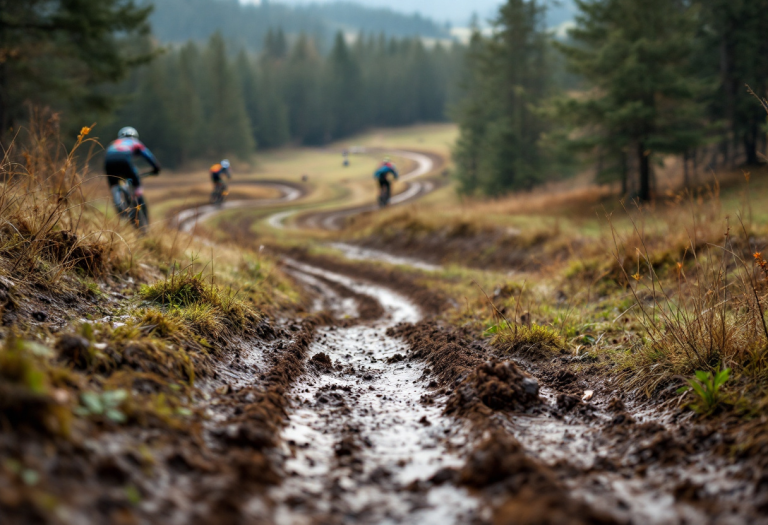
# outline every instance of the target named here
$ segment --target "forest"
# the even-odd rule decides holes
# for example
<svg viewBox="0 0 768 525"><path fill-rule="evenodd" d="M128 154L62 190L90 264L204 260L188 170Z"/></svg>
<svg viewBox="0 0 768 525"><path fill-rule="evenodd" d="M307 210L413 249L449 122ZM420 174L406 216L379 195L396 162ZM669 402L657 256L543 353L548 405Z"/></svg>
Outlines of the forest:
<svg viewBox="0 0 768 525"><path fill-rule="evenodd" d="M114 95L129 100L117 112L106 127L109 136L128 121L141 130L142 136L169 166L176 166L195 158L234 154L246 159L256 148L274 148L289 144L320 145L374 126L393 126L446 120L446 109L455 93L453 79L461 64L462 50L459 46L427 48L419 39L391 39L361 35L350 45L340 32L327 55L320 54L313 38L301 34L291 45L283 30L268 32L262 54L229 50L221 34L216 33L202 46L190 42L178 48L169 49L149 64L135 71L119 85Z"/></svg>
<svg viewBox="0 0 768 525"><path fill-rule="evenodd" d="M171 168L198 157L232 154L246 159L253 151L286 145L321 145L371 127L454 120L461 132L453 153L458 190L466 194L493 195L526 188L592 168L599 183L619 183L622 193L648 201L657 185L655 166L670 156L682 157L686 183L712 167L760 163L766 146L765 117L755 96L764 97L768 84L768 14L765 1L733 2L722 0L577 0L578 13L568 34L555 33L545 25L549 1L509 0L485 30L477 26L469 44L425 42L424 35L442 35L443 29L425 19L357 8L341 3L295 8L269 3L246 7L229 0L162 0L153 5L114 0L81 9L63 2L55 12L4 0L1 42L11 50L0 68L0 119L5 134L29 115L27 103L61 112L65 129L75 131L85 118L109 136L128 121L138 128ZM320 33L309 26L331 16L337 25L335 36L327 37L328 23ZM373 19L398 30L380 34ZM341 26L367 28L356 33L338 30ZM398 32L418 32L421 36L397 36ZM199 25L207 21L213 33ZM44 50L56 48L55 58Z"/></svg>
<svg viewBox="0 0 768 525"><path fill-rule="evenodd" d="M473 35L462 76L462 99L453 114L462 131L455 153L462 192L488 194L528 188L543 181L559 178L580 159L594 165L597 181L621 181L623 193L650 200L654 185L654 165L667 155L683 156L686 177L699 168L762 163L766 146L765 111L753 93L765 98L768 86L768 2L715 0L577 0L578 14L566 40L553 39L544 24L546 3L538 0L510 0L500 10L491 36ZM561 67L564 63L575 85L564 87Z"/></svg>

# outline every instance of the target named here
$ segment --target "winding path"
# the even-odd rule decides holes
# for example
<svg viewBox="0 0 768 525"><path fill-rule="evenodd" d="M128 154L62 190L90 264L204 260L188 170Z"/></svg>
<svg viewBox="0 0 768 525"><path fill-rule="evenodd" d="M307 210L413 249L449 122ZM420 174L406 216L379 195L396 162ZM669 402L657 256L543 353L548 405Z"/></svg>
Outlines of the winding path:
<svg viewBox="0 0 768 525"><path fill-rule="evenodd" d="M271 199L243 199L226 201L220 205L209 204L186 209L176 215L176 224L181 231L192 232L198 224L225 210L261 207L267 205L280 204L295 201L306 194L306 190L302 185L281 181L239 181L231 184L236 185L250 184L278 190L282 196Z"/></svg>
<svg viewBox="0 0 768 525"><path fill-rule="evenodd" d="M433 153L404 150L386 150L386 153L413 160L417 167L399 178L407 184L405 191L391 197L390 204L395 205L413 201L430 193L440 186L440 182L435 180L413 180L433 172L440 168L444 163L443 157ZM345 220L352 216L367 212L375 211L379 208L377 204L370 204L343 209L312 212L301 216L297 222L297 226L302 228L332 230L339 230L343 228ZM284 219L300 211L296 210L291 212L287 211L273 215L268 220L269 225L278 229L284 228ZM384 152L384 150L367 149L363 152Z"/></svg>
<svg viewBox="0 0 768 525"><path fill-rule="evenodd" d="M193 231L198 223L202 223L217 214L225 210L253 208L293 202L306 195L306 189L303 185L276 180L265 181L237 181L233 185L243 184L256 185L276 189L281 193L280 197L272 199L246 199L226 201L221 205L206 204L186 209L178 213L175 218L175 223L180 230L188 233ZM441 182L437 180L413 180L438 170L444 163L444 158L433 153L404 150L386 150L386 153L409 159L417 163L414 169L399 178L406 183L406 190L392 197L390 204L395 205L413 201L430 193L440 186ZM376 203L337 210L314 211L301 216L296 225L301 228L332 230L340 230L349 217L378 209ZM270 215L266 222L275 229L285 229L284 221L288 218L302 210L284 210ZM367 149L363 151L371 152L380 150Z"/></svg>

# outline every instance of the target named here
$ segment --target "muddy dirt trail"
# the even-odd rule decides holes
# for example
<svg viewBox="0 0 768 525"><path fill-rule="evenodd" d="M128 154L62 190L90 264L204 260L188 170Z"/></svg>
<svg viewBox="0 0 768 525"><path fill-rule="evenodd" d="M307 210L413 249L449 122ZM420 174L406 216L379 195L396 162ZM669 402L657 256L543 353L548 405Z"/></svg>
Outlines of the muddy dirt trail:
<svg viewBox="0 0 768 525"><path fill-rule="evenodd" d="M281 436L285 458L284 481L269 493L275 505L274 523L484 523L727 524L768 523L762 504L760 483L755 483L749 467L716 453L720 437L673 412L623 401L609 384L589 384L589 378L568 372L568 356L550 361L513 358L460 330L426 320L407 291L393 292L375 272L366 277L362 268L351 278L343 275L349 263L338 266L286 258L286 270L316 294L316 309L332 310L341 324L319 329L309 347L307 373L296 380L290 394L293 404ZM378 310L365 305L364 296L380 305ZM594 397L583 399L585 389Z"/></svg>
<svg viewBox="0 0 768 525"><path fill-rule="evenodd" d="M318 331L309 351L309 372L292 390L294 405L282 435L288 456L285 466L286 478L270 495L277 504L275 523L399 523L432 524L468 523L475 520L480 509L478 501L466 489L450 485L437 486L426 492L412 489L421 481L448 467L459 467L463 461L456 451L466 439L466 435L451 430L456 425L434 405L421 403L428 393L423 364L405 362L406 347L403 341L387 334L387 329L401 322L417 322L421 316L419 308L407 298L384 287L367 283L288 259L286 270L321 294L321 300L336 303L336 315L356 316L355 305L336 302L337 294L326 283L330 283L363 296L374 297L382 308L382 317L368 323L323 328Z"/></svg>
<svg viewBox="0 0 768 525"><path fill-rule="evenodd" d="M219 205L210 204L200 205L183 210L176 215L175 224L183 232L193 232L198 223L203 223L215 215L225 210L251 208L256 208L273 205L292 202L306 195L307 191L303 185L281 181L268 181L238 181L231 183L232 186L243 185L255 185L277 190L281 196L273 199L251 199L229 200Z"/></svg>
<svg viewBox="0 0 768 525"><path fill-rule="evenodd" d="M429 194L443 185L445 181L435 178L424 178L428 174L438 172L445 164L445 160L442 156L429 152L406 150L374 150L379 153L386 153L403 157L412 160L416 165L414 169L402 175L399 179L406 184L404 191L393 196L390 201L390 205L394 205L412 202ZM346 220L356 215L377 210L378 206L373 204L340 209L311 212L301 215L296 222L297 227L307 229L317 229L337 231L342 229ZM289 217L299 212L294 209L274 214L268 218L268 224L274 228L281 229L285 227L284 221Z"/></svg>

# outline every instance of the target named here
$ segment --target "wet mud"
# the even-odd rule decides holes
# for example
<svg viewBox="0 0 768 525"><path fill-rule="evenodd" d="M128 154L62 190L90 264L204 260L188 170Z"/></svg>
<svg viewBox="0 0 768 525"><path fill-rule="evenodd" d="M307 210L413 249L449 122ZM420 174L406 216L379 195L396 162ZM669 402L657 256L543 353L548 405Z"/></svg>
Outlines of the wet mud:
<svg viewBox="0 0 768 525"><path fill-rule="evenodd" d="M755 461L739 461L731 455L722 455L724 436L692 421L676 424L676 412L654 411L627 403L605 386L599 391L601 397L583 400L583 378L555 360L551 363L504 358L497 350L474 339L466 331L441 326L433 322L397 326L389 332L404 338L410 348L404 360L426 361L433 388L430 401L465 424L475 438L466 445L466 462L462 468L444 475L450 482L475 488L488 506L492 523L767 523L764 490ZM527 380L530 394L523 397Z"/></svg>
<svg viewBox="0 0 768 525"><path fill-rule="evenodd" d="M482 510L465 486L444 483L443 473L460 467L463 461L458 452L466 438L436 404L424 402L430 391L423 364L403 360L407 350L403 341L388 334L388 329L396 323L417 320L422 314L419 307L404 296L370 282L354 279L302 263L288 262L289 266L299 272L332 281L359 294L367 293L380 303L385 312L376 322L328 327L320 330L310 348L311 369L292 391L295 402L281 438L286 445L285 481L269 493L276 503L275 523L410 523L441 524L478 522Z"/></svg>
<svg viewBox="0 0 768 525"><path fill-rule="evenodd" d="M418 307L424 315L430 316L439 314L448 308L448 298L440 292L430 289L418 281L418 277L392 269L370 264L349 262L326 256L311 254L301 249L282 249L273 246L271 249L291 259L326 271L344 275L348 277L365 281L399 293L406 297Z"/></svg>

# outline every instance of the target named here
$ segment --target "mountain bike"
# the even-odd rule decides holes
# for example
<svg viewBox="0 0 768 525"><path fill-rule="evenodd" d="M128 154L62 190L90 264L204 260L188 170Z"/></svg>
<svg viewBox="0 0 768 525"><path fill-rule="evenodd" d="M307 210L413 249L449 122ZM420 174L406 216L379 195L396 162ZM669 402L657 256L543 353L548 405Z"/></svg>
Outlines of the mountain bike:
<svg viewBox="0 0 768 525"><path fill-rule="evenodd" d="M391 186L388 182L385 184L381 184L380 189L380 194L378 198L378 203L380 207L384 207L388 205L391 197Z"/></svg>
<svg viewBox="0 0 768 525"><path fill-rule="evenodd" d="M211 194L210 200L211 204L218 205L222 204L228 194L228 186L222 181L220 181L215 183L214 191Z"/></svg>
<svg viewBox="0 0 768 525"><path fill-rule="evenodd" d="M113 195L114 203L119 215L127 220L144 235L147 231L149 226L148 208L143 195L136 195L135 191L136 189L130 179L122 179L118 185L113 188ZM153 171L138 174L140 178L158 175Z"/></svg>

